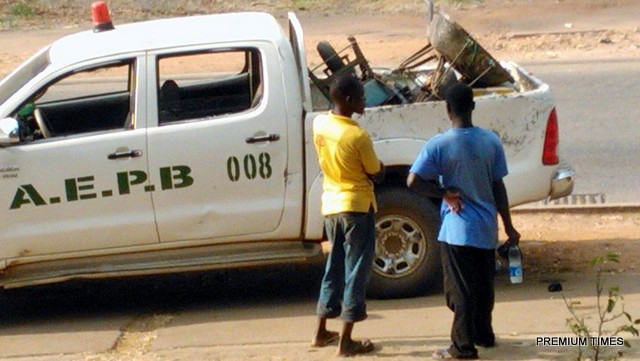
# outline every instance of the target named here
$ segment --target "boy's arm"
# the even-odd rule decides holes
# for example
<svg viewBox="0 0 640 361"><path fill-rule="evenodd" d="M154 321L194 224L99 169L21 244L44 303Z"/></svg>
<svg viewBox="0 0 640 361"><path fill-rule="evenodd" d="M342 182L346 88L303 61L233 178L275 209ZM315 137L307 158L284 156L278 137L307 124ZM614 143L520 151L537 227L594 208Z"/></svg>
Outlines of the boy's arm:
<svg viewBox="0 0 640 361"><path fill-rule="evenodd" d="M447 189L440 186L436 180L425 180L416 173L410 172L407 179L407 185L411 190L424 197L443 198L443 199L453 213L457 213L463 209L462 204L460 200L459 193L454 190Z"/></svg>
<svg viewBox="0 0 640 361"><path fill-rule="evenodd" d="M514 227L512 221L510 212L507 192L503 181L504 180L500 179L493 182L493 193L496 204L497 210L503 222L504 228L508 238L507 243L518 245L520 239L520 235Z"/></svg>
<svg viewBox="0 0 640 361"><path fill-rule="evenodd" d="M379 160L380 169L377 173L373 174L367 174L367 177L373 182L377 184L379 184L383 182L386 175L386 168L383 162Z"/></svg>
<svg viewBox="0 0 640 361"><path fill-rule="evenodd" d="M356 144L360 155L363 167L368 178L375 183L379 183L383 181L386 173L386 169L382 161L378 160L377 156L374 150L372 141L367 133L363 131L362 135Z"/></svg>

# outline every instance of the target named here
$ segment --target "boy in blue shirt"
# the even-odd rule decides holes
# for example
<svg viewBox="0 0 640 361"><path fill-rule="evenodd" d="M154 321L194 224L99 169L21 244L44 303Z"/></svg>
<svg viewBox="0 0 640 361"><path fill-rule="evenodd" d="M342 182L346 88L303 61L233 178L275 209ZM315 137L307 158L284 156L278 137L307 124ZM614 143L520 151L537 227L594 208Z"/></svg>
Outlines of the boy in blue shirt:
<svg viewBox="0 0 640 361"><path fill-rule="evenodd" d="M508 174L504 151L498 136L492 131L473 126L472 113L475 106L472 89L464 84L456 84L447 92L446 99L447 112L452 123L452 129L435 136L426 143L411 168L407 183L410 189L426 197L443 197L441 212L442 222L438 238L441 243L445 293L447 305L454 313L450 348L433 353L435 359L478 359L478 352L475 346L491 347L495 345L495 336L491 324L494 299L495 251L498 236L497 213L501 216L510 244L518 244L520 236L512 225L506 190L502 178Z"/></svg>

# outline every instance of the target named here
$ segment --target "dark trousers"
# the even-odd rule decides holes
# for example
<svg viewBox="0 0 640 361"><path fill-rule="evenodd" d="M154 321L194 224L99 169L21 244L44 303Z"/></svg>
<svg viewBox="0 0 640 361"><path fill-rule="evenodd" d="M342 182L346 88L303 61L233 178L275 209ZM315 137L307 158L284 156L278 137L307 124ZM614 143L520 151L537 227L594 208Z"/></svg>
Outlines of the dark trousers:
<svg viewBox="0 0 640 361"><path fill-rule="evenodd" d="M495 337L492 327L492 312L494 304L495 251L465 246L456 246L441 242L441 251L444 275L444 288L447 305L454 313L454 317L451 335L452 344L449 350L450 354L455 357L473 357L478 355L475 345L492 345L495 341Z"/></svg>

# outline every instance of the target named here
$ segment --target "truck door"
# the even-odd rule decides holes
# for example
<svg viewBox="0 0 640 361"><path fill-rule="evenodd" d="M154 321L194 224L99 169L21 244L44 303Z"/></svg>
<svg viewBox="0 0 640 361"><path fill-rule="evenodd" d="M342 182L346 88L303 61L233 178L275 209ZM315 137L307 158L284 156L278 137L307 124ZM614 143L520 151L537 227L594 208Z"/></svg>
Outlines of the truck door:
<svg viewBox="0 0 640 361"><path fill-rule="evenodd" d="M290 43L295 57L300 86L301 86L300 92L302 95L304 108L307 113L312 112L311 94L306 55L304 44L304 35L302 27L295 13L289 12L288 14Z"/></svg>
<svg viewBox="0 0 640 361"><path fill-rule="evenodd" d="M0 258L10 258L134 246L159 242L155 226L150 192L144 188L147 169L144 117L136 113L143 107L142 100L136 96L135 85L138 80L137 61L133 58L88 66L52 76L52 80L37 88L25 101L25 105L12 116L20 121L21 143L0 149L0 162L2 191L0 195L1 216ZM134 125L136 117L141 120Z"/></svg>
<svg viewBox="0 0 640 361"><path fill-rule="evenodd" d="M234 241L259 238L280 231L287 188L285 179L288 161L286 103L281 91L282 81L277 75L283 73L276 62L270 65L263 60L268 56L278 60L279 55L272 46L226 46L220 49L194 50L174 50L170 53L155 54L149 62L157 67L158 80L150 82L150 94L157 92L157 97L148 101L157 103L157 127L149 130L149 161L160 186L153 194L158 230L162 242L215 240L233 236Z"/></svg>

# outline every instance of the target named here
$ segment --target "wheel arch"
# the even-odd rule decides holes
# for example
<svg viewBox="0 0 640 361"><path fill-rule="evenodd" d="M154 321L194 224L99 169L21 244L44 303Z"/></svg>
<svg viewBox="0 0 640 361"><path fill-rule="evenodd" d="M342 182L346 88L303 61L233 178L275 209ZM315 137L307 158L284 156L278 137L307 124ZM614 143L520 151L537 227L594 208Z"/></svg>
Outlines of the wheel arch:
<svg viewBox="0 0 640 361"><path fill-rule="evenodd" d="M376 195L378 203L378 211L376 215L376 251L371 279L368 290L369 296L376 298L398 298L415 296L440 289L442 283L441 262L437 236L440 222L438 208L430 199L422 197L414 193L404 184L409 167L391 167L389 176L383 185L376 188Z"/></svg>

